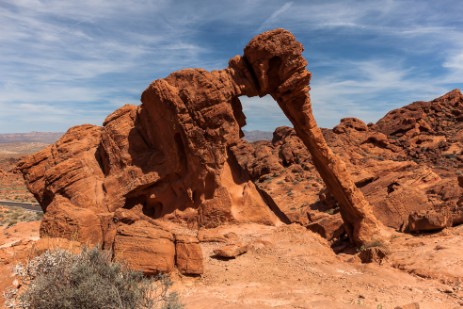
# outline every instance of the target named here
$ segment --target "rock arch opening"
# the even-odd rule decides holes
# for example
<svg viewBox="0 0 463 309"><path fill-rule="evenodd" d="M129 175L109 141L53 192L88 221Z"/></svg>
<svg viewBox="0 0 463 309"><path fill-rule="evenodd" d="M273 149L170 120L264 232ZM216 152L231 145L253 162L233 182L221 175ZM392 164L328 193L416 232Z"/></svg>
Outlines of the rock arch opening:
<svg viewBox="0 0 463 309"><path fill-rule="evenodd" d="M261 98L257 96L251 97L241 96L239 98L243 107L243 112L246 117L246 125L242 127L245 135L245 139L249 141L264 140L271 140L274 132L277 127L284 126L293 126L279 107L277 103L269 94Z"/></svg>

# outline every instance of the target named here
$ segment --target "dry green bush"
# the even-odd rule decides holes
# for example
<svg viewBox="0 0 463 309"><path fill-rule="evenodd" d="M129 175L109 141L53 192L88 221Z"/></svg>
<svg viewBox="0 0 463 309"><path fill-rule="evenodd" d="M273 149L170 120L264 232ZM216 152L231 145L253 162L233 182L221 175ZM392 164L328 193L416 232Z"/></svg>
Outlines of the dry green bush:
<svg viewBox="0 0 463 309"><path fill-rule="evenodd" d="M139 272L135 272L120 264L111 262L110 252L95 249L84 249L78 256L63 250L48 251L30 261L25 266L17 265L15 272L25 284L25 288L20 291L13 290L6 294L6 304L8 308L30 308L34 309L73 308L91 309L98 308L148 308L179 309L183 308L178 299L177 295L168 291L171 285L169 277L165 275L161 275L154 278L146 278Z"/></svg>
<svg viewBox="0 0 463 309"><path fill-rule="evenodd" d="M19 222L24 222L37 221L42 219L43 213L29 210L17 207L5 207L0 213L0 225L7 226L7 227L12 226Z"/></svg>

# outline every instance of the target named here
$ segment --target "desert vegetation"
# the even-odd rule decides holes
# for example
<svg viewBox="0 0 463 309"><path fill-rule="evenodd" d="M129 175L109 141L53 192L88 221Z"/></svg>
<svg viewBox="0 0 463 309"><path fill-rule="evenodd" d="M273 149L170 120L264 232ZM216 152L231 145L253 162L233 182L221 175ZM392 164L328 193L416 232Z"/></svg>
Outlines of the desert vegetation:
<svg viewBox="0 0 463 309"><path fill-rule="evenodd" d="M44 213L24 209L17 207L4 207L0 209L0 225L8 227L12 226L19 222L25 222L36 221L41 219Z"/></svg>
<svg viewBox="0 0 463 309"><path fill-rule="evenodd" d="M64 250L47 251L41 255L30 260L25 265L21 264L16 265L15 273L23 285L18 289L9 290L6 294L6 308L28 308L41 309L74 308L90 309L99 308L112 308L131 309L140 308L179 309L183 308L175 292L168 291L172 283L167 275L161 275L151 278L144 277L142 273L129 270L125 265L111 262L111 256L110 252L93 248L84 250L79 254L73 254Z"/></svg>

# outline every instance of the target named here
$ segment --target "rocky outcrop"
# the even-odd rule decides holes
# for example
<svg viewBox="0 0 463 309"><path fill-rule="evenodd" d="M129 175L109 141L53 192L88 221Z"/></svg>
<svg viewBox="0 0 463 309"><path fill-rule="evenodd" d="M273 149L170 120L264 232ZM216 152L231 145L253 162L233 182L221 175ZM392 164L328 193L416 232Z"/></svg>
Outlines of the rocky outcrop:
<svg viewBox="0 0 463 309"><path fill-rule="evenodd" d="M174 237L172 233L161 229L145 221L138 221L131 225L119 225L114 241L114 251L115 259L119 261L127 261L128 265L131 269L142 271L149 276L161 272L168 273L174 269L175 261L175 252Z"/></svg>
<svg viewBox="0 0 463 309"><path fill-rule="evenodd" d="M407 230L411 232L424 231L434 231L441 230L452 225L452 221L450 215L444 211L429 210L425 212L414 212L409 215L409 222Z"/></svg>
<svg viewBox="0 0 463 309"><path fill-rule="evenodd" d="M388 120L389 114L375 124L366 124L357 118L344 118L332 130L322 129L323 134L328 144L335 154L343 160L351 174L353 180L369 202L375 216L385 225L397 230L418 232L432 229L434 230L463 223L463 201L461 187L463 183L459 170L463 165L458 155L445 155L447 149L453 149L459 154L462 128L455 115L463 102L463 97L457 89L430 102L416 102L397 110L393 115L405 115L412 109L426 110L425 118L431 123L435 124L433 132L415 131L406 138L386 126L397 126L400 120ZM236 149L237 158L241 166L246 169L259 187L270 195L290 221L300 223L330 240L333 234L329 231L336 231L342 226L336 219L340 211L338 203L324 186L320 176L315 170L311 155L293 129L285 127L276 128L272 142L262 142L240 145ZM452 111L445 114L434 114L433 109ZM433 142L446 137L447 146ZM445 128L438 124L438 117L443 117ZM432 226L415 222L423 222L429 219L433 222Z"/></svg>
<svg viewBox="0 0 463 309"><path fill-rule="evenodd" d="M220 259L233 259L247 252L249 248L248 247L247 245L239 244L229 244L224 246L223 246L214 250L213 253L214 253L213 257Z"/></svg>
<svg viewBox="0 0 463 309"><path fill-rule="evenodd" d="M84 125L72 128L55 144L23 161L19 166L31 191L40 203L45 213L41 234L46 236L70 238L92 244L98 243L113 248L117 259L127 259L132 267L150 273L173 270L175 262L175 233L160 230L152 220L164 220L190 227L215 227L225 223L252 222L272 225L290 221L268 194L258 189L239 163L233 149L240 144L245 118L238 97L270 94L278 103L293 124L296 132L310 152L312 161L329 190L338 202L345 229L351 240L357 244L363 244L382 237L383 226L374 216L367 201L351 179L345 165L329 148L313 117L308 93L311 74L306 69L307 62L302 56L303 47L288 31L278 29L256 36L245 48L244 55L232 58L227 69L209 72L201 69L185 69L153 82L142 94L140 106L125 105L109 115L101 126ZM295 153L290 149L282 149L286 162L295 161ZM190 266L180 258L180 267L190 273ZM184 246L178 246L183 257L189 254ZM120 209L131 210L127 217Z"/></svg>
<svg viewBox="0 0 463 309"><path fill-rule="evenodd" d="M403 156L409 158L418 163L425 163L439 170L443 173L447 169L461 168L463 160L463 154L461 153L463 132L463 95L460 90L456 89L446 94L429 102L416 102L390 112L376 123L372 128L387 135L390 139L391 143L403 149Z"/></svg>
<svg viewBox="0 0 463 309"><path fill-rule="evenodd" d="M199 240L195 237L186 235L177 235L175 243L176 247L176 264L178 269L182 274L189 275L200 275L204 272L203 265L203 257L202 250L199 244Z"/></svg>
<svg viewBox="0 0 463 309"><path fill-rule="evenodd" d="M321 212L317 218L311 218L313 222L309 223L307 226L308 229L314 232L319 234L328 240L332 240L339 239L345 232L343 224L342 219L339 213L331 215L326 213Z"/></svg>

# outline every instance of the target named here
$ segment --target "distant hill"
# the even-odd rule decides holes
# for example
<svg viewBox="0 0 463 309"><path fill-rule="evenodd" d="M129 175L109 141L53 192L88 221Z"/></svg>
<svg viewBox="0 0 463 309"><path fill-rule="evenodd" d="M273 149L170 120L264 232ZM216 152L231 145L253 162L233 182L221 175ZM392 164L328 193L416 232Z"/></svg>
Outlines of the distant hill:
<svg viewBox="0 0 463 309"><path fill-rule="evenodd" d="M273 132L263 131L257 130L249 131L243 130L244 134L245 134L244 139L250 142L252 142L262 140L272 140L273 136Z"/></svg>
<svg viewBox="0 0 463 309"><path fill-rule="evenodd" d="M18 133L0 134L0 144L24 143L40 143L49 144L53 143L59 139L64 133L62 132L31 132L29 133Z"/></svg>

